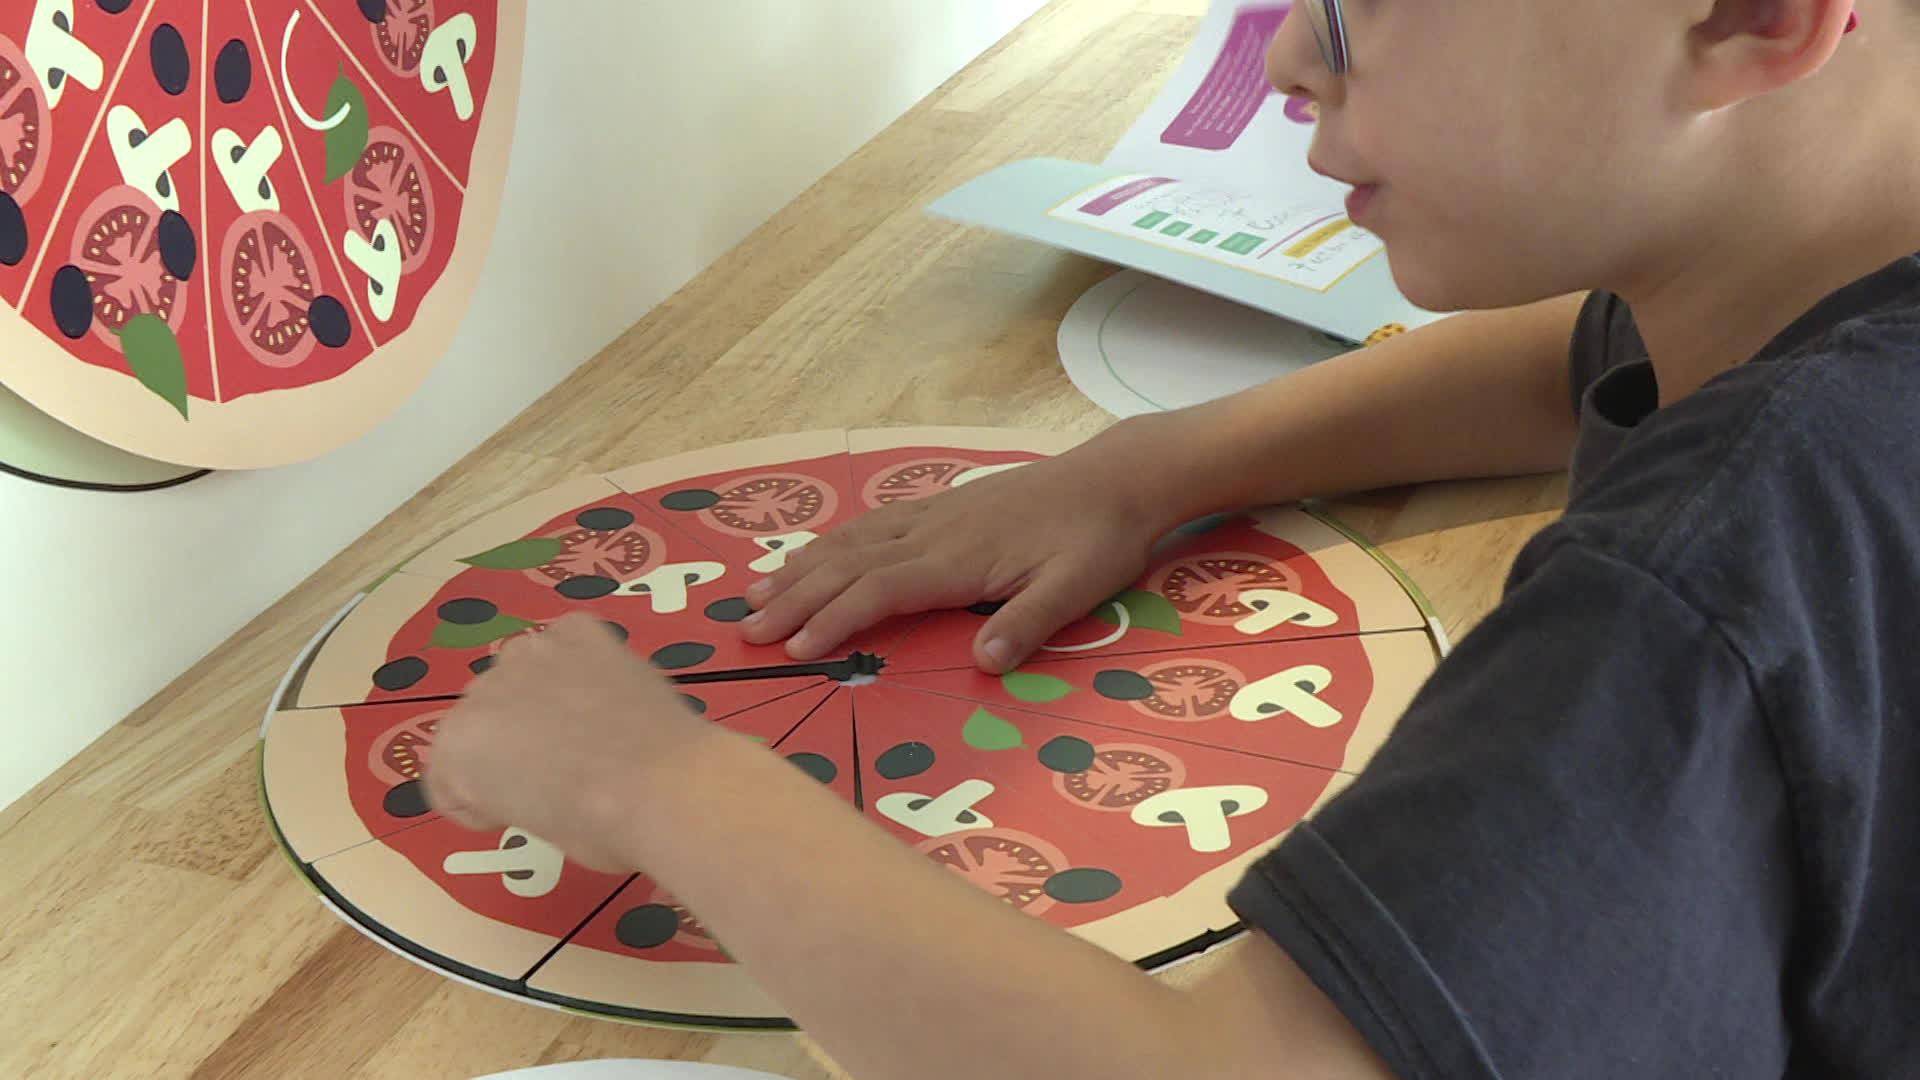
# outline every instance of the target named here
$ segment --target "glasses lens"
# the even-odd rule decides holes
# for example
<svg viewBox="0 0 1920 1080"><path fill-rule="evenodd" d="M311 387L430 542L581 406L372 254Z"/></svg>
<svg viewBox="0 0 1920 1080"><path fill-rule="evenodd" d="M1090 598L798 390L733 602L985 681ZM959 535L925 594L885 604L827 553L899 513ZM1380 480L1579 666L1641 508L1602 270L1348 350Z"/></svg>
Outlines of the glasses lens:
<svg viewBox="0 0 1920 1080"><path fill-rule="evenodd" d="M1337 74L1340 70L1333 42L1332 16L1329 9L1332 0L1301 0L1300 6L1305 8L1324 62Z"/></svg>

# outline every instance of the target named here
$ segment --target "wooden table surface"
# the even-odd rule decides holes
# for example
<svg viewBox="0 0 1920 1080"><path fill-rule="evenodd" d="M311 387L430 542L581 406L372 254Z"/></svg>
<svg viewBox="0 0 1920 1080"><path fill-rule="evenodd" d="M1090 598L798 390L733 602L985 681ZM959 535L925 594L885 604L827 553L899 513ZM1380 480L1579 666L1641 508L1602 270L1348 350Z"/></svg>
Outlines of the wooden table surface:
<svg viewBox="0 0 1920 1080"><path fill-rule="evenodd" d="M328 913L270 840L254 784L257 726L278 679L303 642L354 592L445 527L567 478L760 433L912 423L994 425L1092 433L1109 421L1071 386L1056 357L1054 334L1069 305L1113 268L926 216L922 208L941 193L999 164L1039 154L1099 161L1181 59L1206 0L1057 0L800 197L730 253L89 749L0 815L0 1076L461 1077L589 1056L677 1058L733 1064L804 1080L838 1075L799 1035L674 1032L571 1016L464 987L388 953ZM1559 511L1565 488L1559 476L1377 493L1333 507L1411 573L1456 636L1489 608L1518 545ZM1217 962L1218 953L1166 976L1186 980Z"/></svg>

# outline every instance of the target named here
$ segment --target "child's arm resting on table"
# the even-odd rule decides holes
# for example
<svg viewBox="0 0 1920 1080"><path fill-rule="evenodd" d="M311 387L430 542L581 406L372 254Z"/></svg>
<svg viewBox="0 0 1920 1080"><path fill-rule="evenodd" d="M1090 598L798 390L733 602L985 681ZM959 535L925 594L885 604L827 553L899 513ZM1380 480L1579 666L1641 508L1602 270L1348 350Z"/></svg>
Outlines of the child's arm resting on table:
<svg viewBox="0 0 1920 1080"><path fill-rule="evenodd" d="M472 827L517 824L561 846L580 862L608 870L644 869L670 886L807 1032L859 1078L977 1078L989 1061L1015 1075L1072 1078L1382 1077L1388 1075L1351 1026L1278 947L1256 935L1191 992L1169 988L1102 950L1006 907L887 835L783 759L686 711L671 686L590 619L571 618L512 644L443 726L427 780L437 807ZM534 714L555 717L552 726L525 723Z"/></svg>
<svg viewBox="0 0 1920 1080"><path fill-rule="evenodd" d="M851 635L887 616L991 600L1010 601L981 630L974 658L988 672L1013 668L1056 631L1132 580L1143 567L1153 540L1185 521L1213 512L1425 481L1550 471L1565 467L1577 425L1569 393L1568 348L1583 297L1571 296L1509 310L1464 313L1202 406L1125 420L1068 454L919 501L895 503L848 523L793 555L783 570L747 594L759 612L743 629L756 644L790 639L787 650L798 660L824 656Z"/></svg>
<svg viewBox="0 0 1920 1080"><path fill-rule="evenodd" d="M1651 573L1553 526L1527 547L1506 600L1441 665L1362 774L1255 864L1231 895L1234 911L1261 931L1200 988L1181 993L1042 921L1008 909L880 830L785 760L687 711L671 684L590 618L576 615L512 643L440 725L426 778L433 805L470 826L520 825L602 870L643 869L685 901L799 1023L861 1080L1010 1075L1056 1077L1357 1077L1404 1076L1593 1075L1781 1075L1794 1045L1783 980L1802 949L1811 886L1797 806L1782 757L1806 734L1777 726L1759 704L1752 667L1724 628ZM1824 729L1822 746L1850 745L1871 790L1873 751Z"/></svg>

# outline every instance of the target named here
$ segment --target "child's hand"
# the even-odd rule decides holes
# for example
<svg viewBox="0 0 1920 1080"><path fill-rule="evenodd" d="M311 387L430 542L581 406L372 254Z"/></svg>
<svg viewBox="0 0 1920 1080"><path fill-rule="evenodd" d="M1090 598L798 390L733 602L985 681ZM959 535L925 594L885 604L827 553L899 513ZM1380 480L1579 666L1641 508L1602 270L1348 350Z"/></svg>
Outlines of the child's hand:
<svg viewBox="0 0 1920 1080"><path fill-rule="evenodd" d="M590 616L568 615L543 631L509 642L490 670L471 683L466 697L440 722L425 777L430 803L443 814L472 829L518 826L553 844L584 865L609 872L633 870L610 842L624 832L605 819L628 812L651 771L711 728L689 710L671 684Z"/></svg>
<svg viewBox="0 0 1920 1080"><path fill-rule="evenodd" d="M1016 666L1057 630L1083 616L1138 576L1165 523L1138 507L1139 477L1122 476L1099 455L1075 452L990 476L928 499L887 505L851 522L796 553L785 568L748 591L747 598L758 610L743 627L749 642L767 643L793 636L787 651L798 660L814 659L829 653L849 637L890 616L966 606L981 601L1008 601L986 624L974 644L976 663L997 673Z"/></svg>

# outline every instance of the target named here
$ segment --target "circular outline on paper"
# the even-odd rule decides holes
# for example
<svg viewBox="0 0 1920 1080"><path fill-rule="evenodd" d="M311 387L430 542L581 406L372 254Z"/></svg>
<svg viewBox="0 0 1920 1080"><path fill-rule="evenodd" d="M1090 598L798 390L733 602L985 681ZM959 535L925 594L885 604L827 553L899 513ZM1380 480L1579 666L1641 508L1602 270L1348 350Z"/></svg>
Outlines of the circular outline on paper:
<svg viewBox="0 0 1920 1080"><path fill-rule="evenodd" d="M1196 303L1225 305L1239 317L1265 319L1296 334L1309 335L1316 343L1315 353L1325 352L1304 361L1278 356L1272 372L1224 392L1230 393L1358 348L1312 328L1229 301L1209 293L1192 290L1145 272L1123 269L1088 289L1062 318L1055 345L1067 376L1087 399L1111 415L1126 416L1148 411L1166 411L1212 399L1202 398L1192 402L1170 403L1148 392L1122 372L1109 346L1109 327L1139 293L1151 286L1191 293Z"/></svg>

